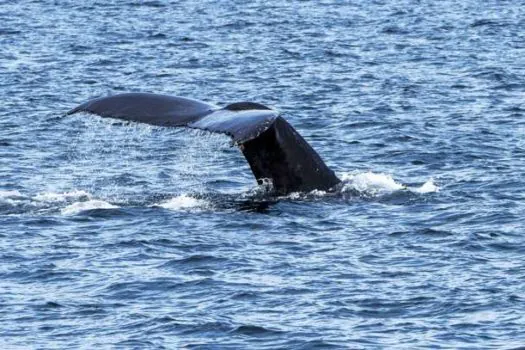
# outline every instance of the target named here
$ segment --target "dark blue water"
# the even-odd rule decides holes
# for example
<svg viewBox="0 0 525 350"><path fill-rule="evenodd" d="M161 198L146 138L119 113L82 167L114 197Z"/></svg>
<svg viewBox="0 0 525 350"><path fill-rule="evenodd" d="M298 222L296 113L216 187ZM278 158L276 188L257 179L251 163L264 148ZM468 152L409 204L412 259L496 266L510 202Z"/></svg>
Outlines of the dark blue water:
<svg viewBox="0 0 525 350"><path fill-rule="evenodd" d="M510 349L525 345L525 177L525 5L520 1L326 1L275 2L213 1L0 1L0 344L2 349L21 348L263 348L267 349L384 348ZM305 137L345 182L339 193L297 193L269 202L254 180L243 156L227 137L200 132L123 124L85 115L62 118L65 111L90 98L134 90L192 97L220 105L247 99L274 107Z"/></svg>

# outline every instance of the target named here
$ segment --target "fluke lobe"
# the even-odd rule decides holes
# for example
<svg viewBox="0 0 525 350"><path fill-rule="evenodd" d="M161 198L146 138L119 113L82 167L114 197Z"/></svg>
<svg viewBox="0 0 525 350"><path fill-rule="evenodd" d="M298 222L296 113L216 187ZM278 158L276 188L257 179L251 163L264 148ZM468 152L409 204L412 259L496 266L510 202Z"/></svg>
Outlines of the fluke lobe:
<svg viewBox="0 0 525 350"><path fill-rule="evenodd" d="M306 192L316 189L321 190L329 190L340 182L331 169L329 169L317 153L289 123L276 111L258 103L246 102L233 103L222 108L200 101L187 98L145 93L126 93L90 100L69 111L67 115L79 112L91 113L104 117L168 127L186 127L230 135L239 147L247 160L253 173L259 184L265 179L271 179L275 193L282 194L299 191Z"/></svg>

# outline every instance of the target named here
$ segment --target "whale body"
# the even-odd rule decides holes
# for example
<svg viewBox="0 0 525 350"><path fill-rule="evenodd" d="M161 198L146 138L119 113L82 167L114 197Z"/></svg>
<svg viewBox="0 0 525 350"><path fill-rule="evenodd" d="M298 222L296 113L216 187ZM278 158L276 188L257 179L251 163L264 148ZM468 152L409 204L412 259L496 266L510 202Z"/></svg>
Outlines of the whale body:
<svg viewBox="0 0 525 350"><path fill-rule="evenodd" d="M308 192L316 189L328 191L340 182L334 172L328 168L319 155L289 123L275 110L258 103L248 102L237 102L221 108L205 102L188 98L146 93L125 93L90 100L69 111L67 115L79 112L85 112L98 115L105 118L112 118L167 127L186 127L229 135L245 156L258 183L262 184L266 178L271 181L274 191L278 194L286 194L292 192Z"/></svg>

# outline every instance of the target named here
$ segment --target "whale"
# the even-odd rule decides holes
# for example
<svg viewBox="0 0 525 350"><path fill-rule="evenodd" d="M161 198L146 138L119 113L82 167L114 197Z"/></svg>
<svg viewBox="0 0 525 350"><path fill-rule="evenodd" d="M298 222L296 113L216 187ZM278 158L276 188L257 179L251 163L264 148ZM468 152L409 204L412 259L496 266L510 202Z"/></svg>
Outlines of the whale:
<svg viewBox="0 0 525 350"><path fill-rule="evenodd" d="M294 192L309 192L313 190L331 191L341 181L325 163L319 155L293 127L284 119L281 113L262 104L251 102L237 102L221 107L191 98L148 93L123 93L89 100L68 111L66 116L81 112L98 115L104 118L111 118L165 127L183 127L228 135L243 153L258 184L271 183L272 191L279 195L284 195Z"/></svg>

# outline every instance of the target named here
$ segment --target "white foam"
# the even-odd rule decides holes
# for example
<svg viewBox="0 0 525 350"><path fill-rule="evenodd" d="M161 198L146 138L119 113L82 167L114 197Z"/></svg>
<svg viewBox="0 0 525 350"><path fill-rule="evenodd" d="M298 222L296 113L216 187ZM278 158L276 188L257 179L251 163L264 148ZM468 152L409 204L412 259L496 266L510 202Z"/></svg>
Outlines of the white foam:
<svg viewBox="0 0 525 350"><path fill-rule="evenodd" d="M354 190L363 193L371 195L379 195L389 193L400 190L406 189L406 186L399 183L394 180L390 174L367 172L365 173L357 173L343 174L342 178L341 178L344 184L342 191Z"/></svg>
<svg viewBox="0 0 525 350"><path fill-rule="evenodd" d="M322 197L326 195L327 193L326 191L320 190L314 189L316 190L313 190L308 194L315 197Z"/></svg>
<svg viewBox="0 0 525 350"><path fill-rule="evenodd" d="M305 195L300 192L293 192L285 196L284 197L284 198L288 198L292 200L298 200L304 197L304 196Z"/></svg>
<svg viewBox="0 0 525 350"><path fill-rule="evenodd" d="M0 198L10 199L18 197L22 197L22 194L17 190L8 190L6 191L0 190Z"/></svg>
<svg viewBox="0 0 525 350"><path fill-rule="evenodd" d="M107 202L100 200L90 200L88 201L80 202L76 202L63 208L61 212L64 215L74 215L84 211L96 209L111 209L118 208L118 206L113 205Z"/></svg>
<svg viewBox="0 0 525 350"><path fill-rule="evenodd" d="M424 183L421 187L413 189L410 190L417 193L425 194L423 193L431 193L438 192L439 190L438 186L436 186L432 179L429 179L428 181Z"/></svg>
<svg viewBox="0 0 525 350"><path fill-rule="evenodd" d="M59 202L75 200L86 199L91 199L91 195L89 193L82 190L75 190L77 191L65 192L61 193L47 192L38 194L32 199L40 202Z"/></svg>
<svg viewBox="0 0 525 350"><path fill-rule="evenodd" d="M26 204L29 202L29 198L23 195L17 190L1 190L0 193L0 204L6 204L12 206L16 206L22 204Z"/></svg>
<svg viewBox="0 0 525 350"><path fill-rule="evenodd" d="M186 194L182 194L169 200L155 205L156 206L171 210L175 210L176 211L180 210L203 209L209 207L209 202L205 200L192 197Z"/></svg>
<svg viewBox="0 0 525 350"><path fill-rule="evenodd" d="M327 193L326 191L320 190L315 189L307 193L299 192L293 192L285 196L279 198L286 198L292 200L297 200L309 198L324 197Z"/></svg>
<svg viewBox="0 0 525 350"><path fill-rule="evenodd" d="M438 192L439 188L434 183L432 178L426 182L420 187L415 188L407 186L394 180L394 179L391 175L383 173L375 173L368 171L370 172L358 173L351 173L343 174L341 178L343 182L342 192L351 191L357 191L366 195L372 195L372 196L388 194L396 191L405 190L420 194Z"/></svg>

